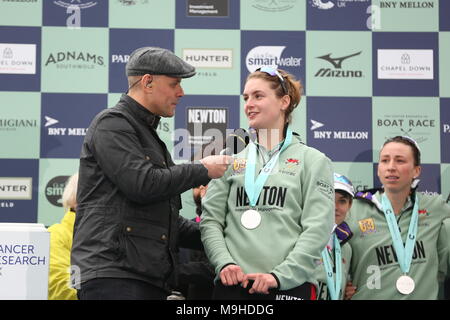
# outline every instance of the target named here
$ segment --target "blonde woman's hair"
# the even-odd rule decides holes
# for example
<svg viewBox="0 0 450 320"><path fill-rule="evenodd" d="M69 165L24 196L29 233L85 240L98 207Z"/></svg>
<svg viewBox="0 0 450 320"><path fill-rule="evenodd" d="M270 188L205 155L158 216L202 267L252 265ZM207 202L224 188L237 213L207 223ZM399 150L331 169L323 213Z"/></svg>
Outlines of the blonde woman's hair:
<svg viewBox="0 0 450 320"><path fill-rule="evenodd" d="M69 178L66 183L62 197L62 201L64 209L66 210L70 208L74 209L75 210L77 206L76 196L77 192L78 178L78 173L76 173Z"/></svg>

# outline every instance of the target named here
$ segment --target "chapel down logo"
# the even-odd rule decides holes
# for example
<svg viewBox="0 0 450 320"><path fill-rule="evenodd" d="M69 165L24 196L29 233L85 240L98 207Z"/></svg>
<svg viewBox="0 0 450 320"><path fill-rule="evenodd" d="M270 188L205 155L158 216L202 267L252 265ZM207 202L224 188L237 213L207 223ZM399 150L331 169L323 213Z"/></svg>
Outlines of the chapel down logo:
<svg viewBox="0 0 450 320"><path fill-rule="evenodd" d="M344 78L360 78L364 75L361 70L343 70L342 65L345 60L358 56L363 52L362 51L342 57L334 58L331 57L331 53L321 56L315 58L322 59L330 63L334 68L334 70L330 68L323 68L319 69L315 76L316 77L321 77Z"/></svg>
<svg viewBox="0 0 450 320"><path fill-rule="evenodd" d="M22 44L0 43L0 74L36 74L36 44Z"/></svg>

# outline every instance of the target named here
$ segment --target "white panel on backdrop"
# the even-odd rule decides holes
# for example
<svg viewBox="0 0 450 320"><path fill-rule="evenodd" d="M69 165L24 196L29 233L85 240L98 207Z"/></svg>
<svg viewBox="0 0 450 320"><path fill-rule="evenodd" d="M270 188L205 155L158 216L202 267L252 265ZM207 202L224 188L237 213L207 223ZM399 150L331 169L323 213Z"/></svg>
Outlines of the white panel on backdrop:
<svg viewBox="0 0 450 320"><path fill-rule="evenodd" d="M49 255L50 241L50 234L42 224L14 223L0 223L0 300L46 300L48 296Z"/></svg>
<svg viewBox="0 0 450 320"><path fill-rule="evenodd" d="M378 79L432 79L434 78L433 57L433 50L420 50L400 49L402 50L394 49L378 49Z"/></svg>
<svg viewBox="0 0 450 320"><path fill-rule="evenodd" d="M0 43L0 73L7 74L36 74L36 44L22 44Z"/></svg>

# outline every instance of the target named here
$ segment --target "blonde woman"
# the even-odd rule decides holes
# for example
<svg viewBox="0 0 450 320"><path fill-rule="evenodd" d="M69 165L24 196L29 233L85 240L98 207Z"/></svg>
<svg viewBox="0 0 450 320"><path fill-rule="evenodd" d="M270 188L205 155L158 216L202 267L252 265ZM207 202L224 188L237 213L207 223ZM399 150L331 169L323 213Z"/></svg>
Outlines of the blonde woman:
<svg viewBox="0 0 450 320"><path fill-rule="evenodd" d="M70 257L72 245L73 231L75 217L75 213L77 205L76 197L78 180L78 172L69 178L63 193L62 200L63 206L66 213L60 223L53 225L47 229L51 233L50 248L50 264L49 281L48 300L77 300L77 291L70 287Z"/></svg>

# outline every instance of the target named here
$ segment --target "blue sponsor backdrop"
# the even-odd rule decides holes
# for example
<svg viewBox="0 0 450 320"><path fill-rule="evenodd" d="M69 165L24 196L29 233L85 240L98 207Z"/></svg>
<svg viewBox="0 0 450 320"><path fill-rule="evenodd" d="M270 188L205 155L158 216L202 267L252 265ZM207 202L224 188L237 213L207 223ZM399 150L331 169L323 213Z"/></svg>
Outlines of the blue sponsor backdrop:
<svg viewBox="0 0 450 320"><path fill-rule="evenodd" d="M392 21L386 21L386 16L380 16L383 22L392 27L395 23L395 11L375 7L381 1L327 0L247 0L243 1L235 0L110 0L51 1L43 0L40 10L33 11L33 18L37 15L42 19L38 27L34 19L21 18L23 25L4 22L1 18L3 12L19 17L30 4L26 1L0 1L0 43L5 49L10 44L36 44L35 74L13 74L0 71L0 91L14 93L26 91L40 93L40 158L34 154L26 159L13 159L7 155L0 158L0 177L31 177L33 190L31 200L0 199L0 222L37 222L45 207L40 203L47 181L39 182L39 171L55 170L47 176L71 175L74 171L60 172L52 167L68 160L77 163L86 129L96 114L118 100L119 94L126 91L125 65L130 53L140 46L159 46L182 53L184 49L202 48L206 50L223 49L232 54L233 67L240 63L240 69L233 73L234 88L229 79L220 83L226 90L227 95L215 92L213 84L208 87L208 95L203 95L204 87L196 88L197 95L188 93L180 101L174 119L164 119L164 139L170 150L182 142L169 135L169 128L189 129L188 110L194 108L209 110L226 110L226 124L216 123L217 127L233 129L246 126L246 120L241 109L243 84L249 72L262 65L275 65L290 72L302 81L307 95L307 85L317 96L306 96L294 115L295 126L301 130L302 140L323 152L339 165L350 168L368 167L370 182L360 178L360 185L379 184L376 172L376 162L373 141L376 134L383 135L392 128L372 128L375 97L440 97L440 141L434 141L436 151L441 153L441 164L425 163L420 190L428 192L438 192L449 189L450 182L440 180L441 168L450 161L450 97L438 88L448 88L449 65L441 52L450 52L450 44L446 42L450 28L450 0L403 1L412 6L420 2L428 5L432 8L403 8L402 24L408 12L416 14L422 10L428 23L428 30L410 32L404 27L387 31L369 29L373 12L387 15ZM85 31L104 35L93 52L108 52L109 64L107 76L99 76L100 81L107 79L97 91L68 93L53 85L58 83L71 84L66 73L58 79L56 67L49 73L41 62L43 49L53 48L59 39L50 39L62 26ZM340 77L329 77L325 86L316 85L314 76L306 83L307 68L318 68L317 54L308 56L306 48L314 48L311 52L337 57L358 52L371 53L371 59L364 60L362 55L352 61L352 70L372 70L372 76L362 77L353 91L336 97L331 93L347 85ZM404 50L406 57L413 50L432 50L432 77L426 80L398 79L378 79L378 50ZM134 16L124 16L125 24L112 25L113 19L137 10L148 13L149 20L156 6L175 9L163 27L144 28L139 20L133 25ZM224 35L224 48L209 48L207 38L204 47L197 45L205 29L234 31ZM0 102L0 136L4 130L6 121L27 118L20 114L14 118L9 112L14 106ZM222 69L229 76L231 68L216 65L213 57L198 70L205 74L220 75ZM350 48L333 38L334 33L347 39L371 39L359 48ZM190 48L188 39L176 39L177 29L190 29L178 34L187 34L195 40L195 45ZM4 49L0 54L0 66L15 53ZM285 18L293 15L304 20L294 26ZM194 214L192 208L184 203L184 215L191 218ZM89 45L80 44L77 53L91 52ZM325 52L320 51L324 37L331 37ZM265 21L277 26L276 30L264 27ZM86 85L96 87L92 79L86 77ZM2 148L14 150L15 145L6 143ZM42 78L44 74L52 74L52 81ZM187 191L183 200L191 199L191 192ZM42 32L49 35L45 44ZM368 88L367 94L357 88ZM108 94L99 90L108 87ZM399 61L389 61L393 66ZM243 20L248 28L242 28ZM43 91L41 82L47 85ZM84 61L78 61L82 68Z"/></svg>
<svg viewBox="0 0 450 320"><path fill-rule="evenodd" d="M392 79L378 79L377 59L373 59L373 96L439 96L439 76L438 33L426 32L419 33L415 32L406 33L404 32L386 32L384 33L378 32L372 34L373 44L373 57L377 57L377 50L382 49L414 49L412 50L422 49L433 50L433 61L434 65L433 72L433 80L424 80L408 79L402 80ZM392 61L392 66L402 66L402 61Z"/></svg>
<svg viewBox="0 0 450 320"><path fill-rule="evenodd" d="M70 94L48 93L42 93L41 116L42 116L41 131L41 158L79 158L82 144L87 129L90 123L96 114L103 110L107 102L107 94Z"/></svg>
<svg viewBox="0 0 450 320"><path fill-rule="evenodd" d="M37 222L37 214L39 175L39 159L0 159L0 181L4 183L1 179L7 178L16 181L20 181L20 178L31 179L32 182L31 199L27 200L7 199L0 196L0 202L1 222ZM21 185L25 185L28 189L28 183L19 183L13 185L21 189ZM11 184L9 188L14 188Z"/></svg>
<svg viewBox="0 0 450 320"><path fill-rule="evenodd" d="M141 30L138 32L132 29L110 29L110 35L109 50L110 54L109 65L109 92L122 93L127 90L127 82L125 74L125 67L127 60L133 49L148 46L154 46L168 49L172 51L174 50L174 30Z"/></svg>
<svg viewBox="0 0 450 320"><path fill-rule="evenodd" d="M327 155L332 159L336 161L367 162L372 162L372 155L370 151L372 144L372 127L371 104L371 98L361 98L353 97L349 98L335 97L309 97L307 107L307 118L309 126L307 129L307 140L309 145L320 150L328 150Z"/></svg>

